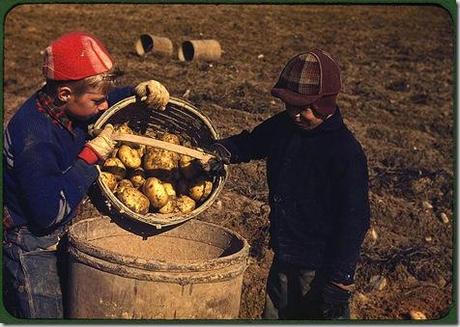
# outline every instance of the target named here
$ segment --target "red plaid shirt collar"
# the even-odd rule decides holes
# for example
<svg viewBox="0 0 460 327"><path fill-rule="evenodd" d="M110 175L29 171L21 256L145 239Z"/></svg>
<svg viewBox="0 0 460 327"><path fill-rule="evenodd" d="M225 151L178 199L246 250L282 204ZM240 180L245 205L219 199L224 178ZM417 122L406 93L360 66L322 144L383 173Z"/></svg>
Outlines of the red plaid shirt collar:
<svg viewBox="0 0 460 327"><path fill-rule="evenodd" d="M73 134L73 129L72 122L66 113L63 106L56 106L53 99L42 90L39 90L37 96L37 107L39 111L44 113L51 119L54 124L60 125Z"/></svg>

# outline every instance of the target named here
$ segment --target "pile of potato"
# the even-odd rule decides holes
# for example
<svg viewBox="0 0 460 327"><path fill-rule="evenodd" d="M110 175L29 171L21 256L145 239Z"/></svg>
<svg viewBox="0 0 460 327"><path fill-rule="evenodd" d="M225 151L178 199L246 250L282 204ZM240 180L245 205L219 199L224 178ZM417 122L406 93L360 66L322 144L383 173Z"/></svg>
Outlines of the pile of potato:
<svg viewBox="0 0 460 327"><path fill-rule="evenodd" d="M212 179L208 177L197 160L190 157L169 151L127 142L120 142L110 157L103 163L101 177L103 183L114 193L116 197L130 209L138 214L157 213L167 214L174 213L187 213L192 211L204 202L209 196L213 188ZM155 137L163 141L181 145L181 140L177 135L170 133L164 133ZM126 123L115 127L115 132L135 134Z"/></svg>

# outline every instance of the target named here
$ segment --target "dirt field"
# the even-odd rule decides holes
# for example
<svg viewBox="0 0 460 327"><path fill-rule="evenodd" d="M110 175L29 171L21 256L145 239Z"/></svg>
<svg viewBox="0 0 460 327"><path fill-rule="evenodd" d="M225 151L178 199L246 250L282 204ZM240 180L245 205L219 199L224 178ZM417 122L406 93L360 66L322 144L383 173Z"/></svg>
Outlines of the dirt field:
<svg viewBox="0 0 460 327"><path fill-rule="evenodd" d="M184 96L209 116L222 137L253 126L282 109L280 101L271 97L269 91L286 61L294 55L313 47L325 48L340 59L343 77L343 91L338 99L346 122L361 142L368 156L373 229L378 238L366 237L356 275L357 292L352 301L352 317L359 319L407 319L409 310L421 310L431 320L447 315L452 303L452 292L454 147L453 77L454 51L453 25L449 14L440 7L428 6L224 5L53 5L22 5L14 8L6 17L4 35L4 123L13 114L19 105L41 86L41 50L62 33L77 29L94 33L104 41L123 71L122 84L132 84L153 78L163 82L174 97ZM243 235L251 245L250 265L245 274L240 318L259 319L263 307L265 282L272 254L267 247L268 212L264 162L253 162L230 167L230 177L221 196L200 219L223 225ZM134 51L134 41L143 33L170 37L176 48L186 39L217 39L225 52L221 59L214 62L180 62L176 55L170 58L155 56L138 57Z"/></svg>

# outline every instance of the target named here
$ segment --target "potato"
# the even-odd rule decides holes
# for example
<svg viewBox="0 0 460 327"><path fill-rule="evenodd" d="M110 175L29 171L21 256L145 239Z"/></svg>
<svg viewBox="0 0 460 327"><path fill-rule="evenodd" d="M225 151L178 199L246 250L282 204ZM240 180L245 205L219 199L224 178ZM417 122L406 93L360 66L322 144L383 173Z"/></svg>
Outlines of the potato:
<svg viewBox="0 0 460 327"><path fill-rule="evenodd" d="M140 156L137 150L130 147L130 146L123 144L119 149L117 155L118 157L124 165L128 168L135 169L141 166L142 161Z"/></svg>
<svg viewBox="0 0 460 327"><path fill-rule="evenodd" d="M189 196L194 200L198 202L204 201L211 193L213 186L212 182L202 177L200 177L192 182L189 188Z"/></svg>
<svg viewBox="0 0 460 327"><path fill-rule="evenodd" d="M149 177L145 182L143 186L143 192L147 197L149 199L150 203L153 207L158 209L166 205L169 199L169 196L164 187L162 183L158 178L154 177Z"/></svg>
<svg viewBox="0 0 460 327"><path fill-rule="evenodd" d="M198 160L186 155L181 155L179 159L179 165L181 173L188 179L192 179L196 177L202 173L202 170Z"/></svg>
<svg viewBox="0 0 460 327"><path fill-rule="evenodd" d="M164 133L160 138L161 141L168 142L173 144L180 145L181 143L179 138L177 135L170 133Z"/></svg>
<svg viewBox="0 0 460 327"><path fill-rule="evenodd" d="M135 148L138 152L140 157L142 158L144 155L146 150L146 146L142 144L138 144L138 145L137 149L135 146Z"/></svg>
<svg viewBox="0 0 460 327"><path fill-rule="evenodd" d="M145 174L143 169L139 167L130 173L130 180L132 183L134 187L138 188L142 187L145 182Z"/></svg>
<svg viewBox="0 0 460 327"><path fill-rule="evenodd" d="M162 141L178 145L182 144L181 143L179 138L177 135L170 133L164 133L159 139ZM174 162L178 162L180 156L179 154L171 151L169 155L171 156ZM167 151L165 152L169 152L170 151Z"/></svg>
<svg viewBox="0 0 460 327"><path fill-rule="evenodd" d="M189 197L185 195L182 195L177 198L176 204L180 212L184 213L188 213L193 211L195 209L196 205L195 201Z"/></svg>
<svg viewBox="0 0 460 327"><path fill-rule="evenodd" d="M126 134L131 134L135 135L139 134L135 132L129 127L127 122L124 123L115 127L114 131L115 133ZM140 144L133 142L126 141L122 141L121 143L122 145L126 145L132 148L132 149L136 149L139 153L139 156L142 157L144 153L145 147L145 145Z"/></svg>
<svg viewBox="0 0 460 327"><path fill-rule="evenodd" d="M116 126L115 125L114 132L118 133L129 134L134 134L133 130L129 127L127 122L124 123L120 125Z"/></svg>
<svg viewBox="0 0 460 327"><path fill-rule="evenodd" d="M117 185L117 178L114 174L107 172L101 172L100 177L103 183L112 191L114 191Z"/></svg>
<svg viewBox="0 0 460 327"><path fill-rule="evenodd" d="M158 149L150 147L147 147L147 150L143 158L143 167L146 173L150 176L159 177L163 179L171 179L177 170L178 165L176 156L172 152Z"/></svg>
<svg viewBox="0 0 460 327"><path fill-rule="evenodd" d="M170 183L163 183L163 185L167 194L171 197L176 197L176 192L173 185Z"/></svg>
<svg viewBox="0 0 460 327"><path fill-rule="evenodd" d="M176 210L177 210L176 204L176 200L174 198L170 198L166 204L162 207L158 209L158 212L161 213L165 214L172 213Z"/></svg>
<svg viewBox="0 0 460 327"><path fill-rule="evenodd" d="M138 190L134 188L130 187L125 187L120 190L116 195L120 201L133 211L140 214L144 214L148 213L150 204L148 198Z"/></svg>
<svg viewBox="0 0 460 327"><path fill-rule="evenodd" d="M123 179L118 183L117 187L117 191L121 191L123 189L121 188L128 187L134 187L131 181L127 179Z"/></svg>
<svg viewBox="0 0 460 327"><path fill-rule="evenodd" d="M124 178L126 174L126 170L125 166L120 159L116 158L110 158L106 159L103 165L102 170L113 174L117 177L118 181Z"/></svg>

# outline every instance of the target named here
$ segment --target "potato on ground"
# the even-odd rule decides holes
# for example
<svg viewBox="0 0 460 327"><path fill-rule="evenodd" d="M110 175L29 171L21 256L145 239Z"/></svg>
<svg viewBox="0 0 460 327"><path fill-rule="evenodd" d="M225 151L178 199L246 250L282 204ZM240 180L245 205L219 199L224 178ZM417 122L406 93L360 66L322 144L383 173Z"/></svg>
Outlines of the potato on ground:
<svg viewBox="0 0 460 327"><path fill-rule="evenodd" d="M138 188L142 187L145 182L145 178L146 178L144 170L140 167L130 172L129 178L132 183L134 187Z"/></svg>
<svg viewBox="0 0 460 327"><path fill-rule="evenodd" d="M101 172L100 175L100 177L102 181L111 191L115 190L115 189L117 185L117 178L114 174L107 172Z"/></svg>
<svg viewBox="0 0 460 327"><path fill-rule="evenodd" d="M191 198L185 195L182 195L177 198L176 205L180 212L184 213L188 213L194 210L196 206L196 202Z"/></svg>
<svg viewBox="0 0 460 327"><path fill-rule="evenodd" d="M148 213L149 209L149 204L150 206L149 200L144 194L135 188L131 187L125 187L120 190L116 195L120 201L133 211L140 214L144 214Z"/></svg>
<svg viewBox="0 0 460 327"><path fill-rule="evenodd" d="M198 202L201 202L205 200L211 193L213 186L212 182L202 177L197 178L197 179L190 183L189 191L188 193L190 197L194 200Z"/></svg>
<svg viewBox="0 0 460 327"><path fill-rule="evenodd" d="M140 167L142 162L139 153L136 149L134 149L127 145L124 144L120 146L120 147L117 154L118 157L127 169L128 168L135 169Z"/></svg>
<svg viewBox="0 0 460 327"><path fill-rule="evenodd" d="M154 177L149 177L145 182L143 186L142 190L149 200L152 207L158 209L166 205L169 199L169 196L165 188L162 183L158 178Z"/></svg>
<svg viewBox="0 0 460 327"><path fill-rule="evenodd" d="M120 159L116 158L109 158L107 159L106 159L102 167L102 171L108 172L115 175L116 176L118 180L120 180L124 178L126 174L126 168L125 166Z"/></svg>

